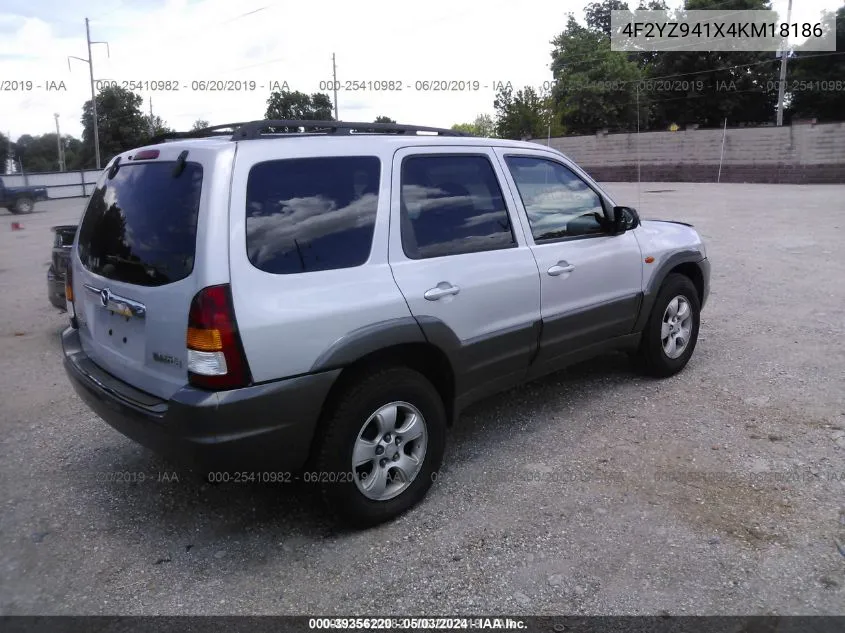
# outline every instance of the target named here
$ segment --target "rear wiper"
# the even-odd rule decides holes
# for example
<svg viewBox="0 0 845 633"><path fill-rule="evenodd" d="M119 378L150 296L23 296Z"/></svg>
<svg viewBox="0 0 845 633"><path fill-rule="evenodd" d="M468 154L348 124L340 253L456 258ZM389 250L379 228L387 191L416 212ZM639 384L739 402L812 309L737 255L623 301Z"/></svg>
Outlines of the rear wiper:
<svg viewBox="0 0 845 633"><path fill-rule="evenodd" d="M121 158L122 157L118 156L109 170L108 175L108 179L113 179L117 173L120 166Z"/></svg>
<svg viewBox="0 0 845 633"><path fill-rule="evenodd" d="M183 150L179 155L176 160L176 164L173 169L172 176L175 178L179 177L184 170L186 163L186 159L188 155L188 150Z"/></svg>

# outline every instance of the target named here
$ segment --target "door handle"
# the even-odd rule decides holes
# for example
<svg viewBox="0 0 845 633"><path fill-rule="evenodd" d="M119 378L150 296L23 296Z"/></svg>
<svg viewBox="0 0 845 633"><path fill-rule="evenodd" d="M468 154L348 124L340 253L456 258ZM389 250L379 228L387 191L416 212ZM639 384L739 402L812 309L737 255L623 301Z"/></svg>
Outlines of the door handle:
<svg viewBox="0 0 845 633"><path fill-rule="evenodd" d="M555 265L549 268L547 272L551 276L558 276L564 273L572 272L576 267L565 261L560 261Z"/></svg>
<svg viewBox="0 0 845 633"><path fill-rule="evenodd" d="M435 301L445 296L454 295L458 294L460 290L459 286L452 285L448 282L441 282L434 288L427 290L424 294L424 298L430 301Z"/></svg>

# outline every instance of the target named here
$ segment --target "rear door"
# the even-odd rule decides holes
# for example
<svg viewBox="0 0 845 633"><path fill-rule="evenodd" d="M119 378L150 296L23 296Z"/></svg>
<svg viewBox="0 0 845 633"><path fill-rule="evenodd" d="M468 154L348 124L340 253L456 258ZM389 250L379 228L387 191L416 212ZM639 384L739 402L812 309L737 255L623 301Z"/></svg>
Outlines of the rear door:
<svg viewBox="0 0 845 633"><path fill-rule="evenodd" d="M490 147L459 147L403 148L394 156L389 255L394 277L409 306L429 339L454 351L458 395L471 399L522 381L536 346L540 306L540 284L537 266L526 243L510 197L500 183L502 174Z"/></svg>
<svg viewBox="0 0 845 633"><path fill-rule="evenodd" d="M139 389L166 399L187 382L186 331L190 303L195 293L205 285L227 282L226 278L210 278L198 264L198 235L201 241L214 231L202 220L216 204L218 214L226 214L226 198L211 196L216 166L225 170L224 179L228 180L227 159L206 148L190 147L183 169L177 169L177 156L184 147L161 146L160 155L156 159L134 162L124 155L117 171L111 177L107 168L100 177L80 224L72 259L75 306L83 349L93 361L107 372ZM223 250L216 251L225 272L226 244L223 240Z"/></svg>
<svg viewBox="0 0 845 633"><path fill-rule="evenodd" d="M608 233L602 220L609 220L611 212L610 204L592 181L575 166L555 154L522 150L496 149L504 165L511 190L516 192L527 235L540 272L542 299L542 333L535 371L539 374L555 368L563 357L596 344L630 333L634 326L641 300L643 263L640 247L632 230L616 236Z"/></svg>

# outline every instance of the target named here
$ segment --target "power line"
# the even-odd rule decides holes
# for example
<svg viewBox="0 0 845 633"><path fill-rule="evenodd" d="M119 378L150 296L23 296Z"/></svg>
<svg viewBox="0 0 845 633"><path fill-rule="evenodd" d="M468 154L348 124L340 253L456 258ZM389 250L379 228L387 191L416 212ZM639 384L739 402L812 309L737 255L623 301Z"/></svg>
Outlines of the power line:
<svg viewBox="0 0 845 633"><path fill-rule="evenodd" d="M739 68L747 68L779 62L778 58L720 67L709 68L683 73L679 73L654 77L649 77L633 80L627 80L611 81L616 85L624 85L680 77L705 74L725 70L729 70ZM822 53L815 55L801 56L797 59L802 60L831 56L845 55L845 51L839 51L830 53ZM562 81L560 78L554 81L557 82Z"/></svg>

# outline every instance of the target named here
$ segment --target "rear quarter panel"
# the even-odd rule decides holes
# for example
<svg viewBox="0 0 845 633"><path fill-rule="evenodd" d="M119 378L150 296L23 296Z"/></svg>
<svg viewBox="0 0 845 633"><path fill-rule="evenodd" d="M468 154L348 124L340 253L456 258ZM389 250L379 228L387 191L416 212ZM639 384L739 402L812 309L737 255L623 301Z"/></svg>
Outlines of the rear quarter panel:
<svg viewBox="0 0 845 633"><path fill-rule="evenodd" d="M387 258L387 246L389 225L392 149L324 139L320 139L319 156L377 156L380 161L380 179L376 221L369 260L359 267L291 274L274 274L260 270L249 261L246 245L246 218L247 186L250 169L257 163L272 160L315 156L315 145L295 139L245 141L239 143L233 174L229 220L229 258L235 314L250 369L256 382L268 381L309 372L322 353L341 338L366 326L412 316L393 278Z"/></svg>

